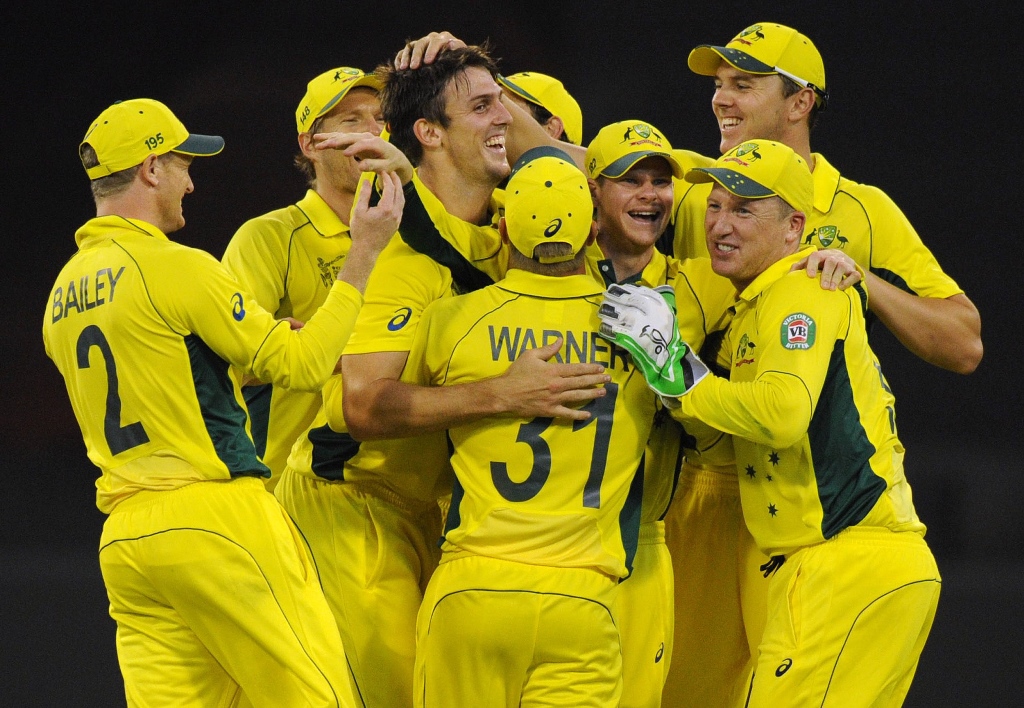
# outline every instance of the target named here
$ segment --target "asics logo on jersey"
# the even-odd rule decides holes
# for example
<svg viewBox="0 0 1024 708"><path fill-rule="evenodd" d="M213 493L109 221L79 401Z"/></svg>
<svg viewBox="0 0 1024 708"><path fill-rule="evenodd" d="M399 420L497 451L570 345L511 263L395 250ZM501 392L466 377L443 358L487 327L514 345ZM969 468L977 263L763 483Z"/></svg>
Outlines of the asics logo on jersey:
<svg viewBox="0 0 1024 708"><path fill-rule="evenodd" d="M557 234L560 229L562 225L562 220L559 218L554 218L549 224L543 233L546 238L549 238Z"/></svg>
<svg viewBox="0 0 1024 708"><path fill-rule="evenodd" d="M786 658L777 668L775 671L775 676L780 677L784 675L792 666L793 662L791 658Z"/></svg>
<svg viewBox="0 0 1024 708"><path fill-rule="evenodd" d="M659 663L662 659L664 654L665 647L664 643L661 643L659 648L655 656L655 663Z"/></svg>
<svg viewBox="0 0 1024 708"><path fill-rule="evenodd" d="M235 320L239 322L243 320L246 313L244 306L243 296L239 293L236 292L232 298L232 315Z"/></svg>
<svg viewBox="0 0 1024 708"><path fill-rule="evenodd" d="M395 317L394 315L387 324L387 329L392 332L401 330L407 323L412 313L411 308L407 307L397 309Z"/></svg>

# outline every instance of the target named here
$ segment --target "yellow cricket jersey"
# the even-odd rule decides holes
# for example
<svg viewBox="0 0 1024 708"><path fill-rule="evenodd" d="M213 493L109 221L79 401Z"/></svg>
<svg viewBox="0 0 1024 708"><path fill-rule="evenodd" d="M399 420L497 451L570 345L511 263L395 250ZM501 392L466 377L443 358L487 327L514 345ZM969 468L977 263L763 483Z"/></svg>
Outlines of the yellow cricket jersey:
<svg viewBox="0 0 1024 708"><path fill-rule="evenodd" d="M963 292L942 269L902 212L886 194L876 187L860 184L845 178L820 154L814 153L814 206L808 215L804 244L842 250L860 265L893 285L921 297L946 298ZM678 257L708 256L704 225L706 200L714 184L704 183L677 192L679 200L674 216L674 254Z"/></svg>
<svg viewBox="0 0 1024 708"><path fill-rule="evenodd" d="M246 222L239 228L226 248L222 262L248 292L252 293L258 303L277 318L292 317L305 323L324 302L351 246L350 229L316 191L308 190L305 196L296 204L261 215ZM283 470L292 444L308 427L322 403L321 394L286 389L265 384L243 388L243 392L250 415L252 436L258 453L276 478Z"/></svg>
<svg viewBox="0 0 1024 708"><path fill-rule="evenodd" d="M698 418L733 436L744 518L758 546L768 555L783 555L830 538L852 525L925 533L917 516L903 471L903 448L896 434L894 399L867 340L859 288L826 292L802 273L789 273L791 266L808 253L804 250L772 265L742 292L726 342L732 354L731 378L709 377L682 398L682 414Z"/></svg>
<svg viewBox="0 0 1024 708"><path fill-rule="evenodd" d="M382 485L404 498L422 501L434 501L451 490L447 445L444 433L433 433L402 439L358 442L348 434L343 415L341 378L336 376L323 388L324 405L306 431L296 440L286 466L301 474L334 480ZM452 295L452 278L448 269L409 247L396 236L380 255L367 285L364 304L345 350L345 355L384 352L408 352L425 309L431 302Z"/></svg>
<svg viewBox="0 0 1024 708"><path fill-rule="evenodd" d="M593 568L615 577L626 577L636 548L642 492L644 451L655 413L655 399L640 373L634 369L626 352L599 338L597 312L605 288L588 275L552 278L512 269L500 283L469 294L438 302L425 312L410 353L407 370L423 384L451 385L499 375L526 349L536 348L562 336L564 344L556 359L562 362L602 362L613 379L606 387L607 394L587 405L593 416L587 420L488 418L449 430L456 478L445 533L443 562L467 555L480 555L538 565Z"/></svg>
<svg viewBox="0 0 1024 708"><path fill-rule="evenodd" d="M297 333L262 309L217 260L207 253L172 242L152 224L116 216L91 219L75 234L79 249L57 276L43 322L44 346L62 374L91 459L102 471L97 484L97 506L108 514L119 502L139 490L170 490L200 480L223 479L244 475L269 477L269 471L258 457L248 430L248 420L240 388L229 372L232 366L268 382L303 390L318 390L328 378L352 330L362 297L346 282L335 282L320 312Z"/></svg>

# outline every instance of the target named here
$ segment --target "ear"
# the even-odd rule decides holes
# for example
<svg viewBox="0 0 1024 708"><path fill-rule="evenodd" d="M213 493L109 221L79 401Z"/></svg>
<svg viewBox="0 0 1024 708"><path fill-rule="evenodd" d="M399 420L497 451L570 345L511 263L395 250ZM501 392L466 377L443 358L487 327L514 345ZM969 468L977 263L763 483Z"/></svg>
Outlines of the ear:
<svg viewBox="0 0 1024 708"><path fill-rule="evenodd" d="M505 217L501 217L499 220L498 227L502 243L505 244L509 244L510 242L508 235Z"/></svg>
<svg viewBox="0 0 1024 708"><path fill-rule="evenodd" d="M443 128L420 117L414 124L413 129L414 135L424 148L429 149L435 149L441 146Z"/></svg>
<svg viewBox="0 0 1024 708"><path fill-rule="evenodd" d="M790 97L790 102L789 119L793 122L798 122L806 118L810 113L815 104L815 94L813 90L809 88L804 88L799 91Z"/></svg>
<svg viewBox="0 0 1024 708"><path fill-rule="evenodd" d="M160 183L160 165L158 156L154 154L149 154L141 164L137 174L137 178L141 179L146 186L151 187L157 187Z"/></svg>
<svg viewBox="0 0 1024 708"><path fill-rule="evenodd" d="M600 188L598 181L594 179L588 178L588 184L590 191L592 199L595 204L595 210L599 200Z"/></svg>
<svg viewBox="0 0 1024 708"><path fill-rule="evenodd" d="M313 133L309 132L302 132L304 133L299 133L297 138L301 153L310 160L314 160L314 156L317 152L313 144Z"/></svg>
<svg viewBox="0 0 1024 708"><path fill-rule="evenodd" d="M552 116L543 126L546 132L553 138L557 140L560 139L564 132L564 125L561 119L557 116Z"/></svg>
<svg viewBox="0 0 1024 708"><path fill-rule="evenodd" d="M806 217L804 213L800 211L793 211L789 217L789 229L786 235L786 243L791 246L795 244L798 246L802 239L806 222Z"/></svg>
<svg viewBox="0 0 1024 708"><path fill-rule="evenodd" d="M596 237L598 232L598 226L595 220L591 225L590 233L585 243L586 246L590 246L596 241Z"/></svg>

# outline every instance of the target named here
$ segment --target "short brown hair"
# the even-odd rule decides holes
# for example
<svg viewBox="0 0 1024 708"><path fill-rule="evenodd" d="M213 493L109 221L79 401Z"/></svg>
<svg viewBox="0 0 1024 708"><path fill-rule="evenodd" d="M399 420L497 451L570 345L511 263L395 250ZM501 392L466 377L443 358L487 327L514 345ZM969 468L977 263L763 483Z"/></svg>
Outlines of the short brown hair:
<svg viewBox="0 0 1024 708"><path fill-rule="evenodd" d="M431 64L424 65L417 69L398 70L390 63L381 64L375 72L384 84L380 94L382 114L388 126L391 142L404 152L413 164L417 165L422 158L423 150L414 132L414 124L421 118L446 128L451 123L446 111L445 89L453 81L460 80L468 68L477 67L487 70L494 78L498 75L497 64L489 55L489 47L487 43L480 46L474 45L442 52Z"/></svg>

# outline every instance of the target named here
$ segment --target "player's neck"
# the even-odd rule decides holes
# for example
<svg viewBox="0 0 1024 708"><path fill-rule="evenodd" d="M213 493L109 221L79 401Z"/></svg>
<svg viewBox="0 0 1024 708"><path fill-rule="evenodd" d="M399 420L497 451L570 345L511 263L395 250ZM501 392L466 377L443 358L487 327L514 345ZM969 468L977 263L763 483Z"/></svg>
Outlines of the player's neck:
<svg viewBox="0 0 1024 708"><path fill-rule="evenodd" d="M318 180L314 191L327 203L340 219L343 224L349 226L350 217L355 197L354 192L344 188L339 188L328 181L322 180Z"/></svg>
<svg viewBox="0 0 1024 708"><path fill-rule="evenodd" d="M113 197L109 197L98 202L96 208L96 217L116 216L145 222L154 226L166 234L177 230L174 226L164 223L159 210L153 204L146 194L140 195L133 190L129 190Z"/></svg>
<svg viewBox="0 0 1024 708"><path fill-rule="evenodd" d="M615 241L599 231L598 233L597 242L605 258L611 261L615 274L615 282L620 282L641 272L651 261L655 250L653 246L640 251L631 251L627 249L616 248Z"/></svg>
<svg viewBox="0 0 1024 708"><path fill-rule="evenodd" d="M418 174L421 180L441 202L449 214L469 223L480 225L488 221L491 196L496 185L481 184L465 179L454 169L445 169L443 165L425 160L419 165Z"/></svg>

